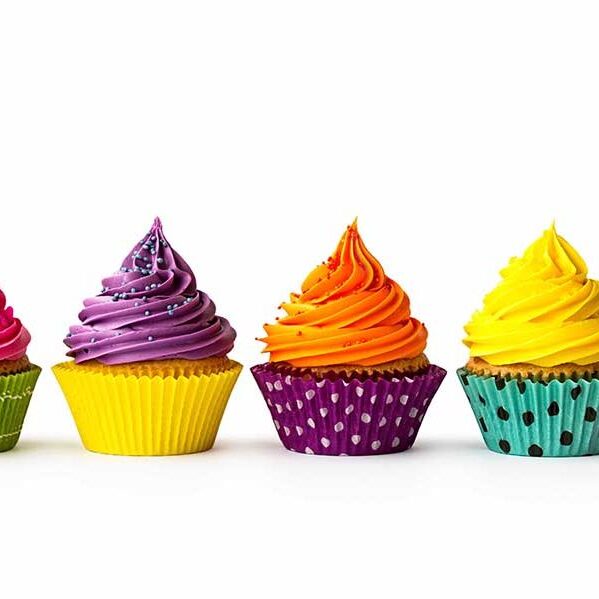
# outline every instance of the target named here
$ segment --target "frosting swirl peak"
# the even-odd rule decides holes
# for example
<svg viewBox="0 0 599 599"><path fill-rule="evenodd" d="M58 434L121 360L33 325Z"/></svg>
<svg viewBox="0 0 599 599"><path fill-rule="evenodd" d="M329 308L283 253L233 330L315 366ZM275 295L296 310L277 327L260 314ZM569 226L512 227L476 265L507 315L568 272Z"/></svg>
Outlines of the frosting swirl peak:
<svg viewBox="0 0 599 599"><path fill-rule="evenodd" d="M14 361L22 358L26 355L27 347L31 340L30 332L24 327L19 319L14 317L13 308L6 306L6 298L3 292L0 290L0 360Z"/></svg>
<svg viewBox="0 0 599 599"><path fill-rule="evenodd" d="M205 293L197 290L195 276L183 258L170 246L163 233L161 221L157 217L149 232L126 257L119 272L104 279L102 292L98 296L84 300L84 309L78 314L82 324L70 327L65 343L71 350L66 354L73 357L77 363L93 360L106 364L118 364L152 360L161 360L179 358L192 360L224 356L232 349L236 333L227 320L216 315L215 305Z"/></svg>
<svg viewBox="0 0 599 599"><path fill-rule="evenodd" d="M366 247L358 232L357 222L355 221L344 233L333 255L309 274L302 285L300 294L291 294L290 300L280 306L287 313L274 324L264 325L267 336L261 340L268 344L264 351L270 352L270 361L284 361L298 367L338 365L342 364L372 366L400 359L417 357L426 347L427 332L423 324L410 316L410 299L397 283L385 275L383 268Z"/></svg>
<svg viewBox="0 0 599 599"><path fill-rule="evenodd" d="M465 328L467 336L464 342L470 348L471 357L480 357L494 366L524 363L545 367L567 364L588 365L599 361L599 282L588 278L588 269L583 259L569 243L557 233L553 224L543 235L530 246L521 257L511 259L507 267L501 271L502 281L484 300L483 308L475 313Z"/></svg>

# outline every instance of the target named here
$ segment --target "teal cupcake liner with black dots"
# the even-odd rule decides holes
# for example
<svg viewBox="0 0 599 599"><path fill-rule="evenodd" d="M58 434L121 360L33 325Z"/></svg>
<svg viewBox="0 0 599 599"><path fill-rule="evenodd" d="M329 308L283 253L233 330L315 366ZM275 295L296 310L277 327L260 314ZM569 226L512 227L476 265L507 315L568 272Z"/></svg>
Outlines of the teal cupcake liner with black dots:
<svg viewBox="0 0 599 599"><path fill-rule="evenodd" d="M599 379L595 378L576 380L572 379L544 381L527 378L507 378L496 376L482 376L474 374L465 369L458 369L458 375L473 411L487 447L492 451L512 455L538 457L572 457L599 454Z"/></svg>

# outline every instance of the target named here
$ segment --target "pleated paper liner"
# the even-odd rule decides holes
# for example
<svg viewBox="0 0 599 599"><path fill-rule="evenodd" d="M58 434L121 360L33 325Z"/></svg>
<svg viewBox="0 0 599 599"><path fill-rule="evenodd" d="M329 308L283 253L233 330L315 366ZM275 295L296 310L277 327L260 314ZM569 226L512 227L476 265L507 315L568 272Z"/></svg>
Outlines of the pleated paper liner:
<svg viewBox="0 0 599 599"><path fill-rule="evenodd" d="M189 370L195 362L175 365L171 361L162 368L155 363L151 375L143 366L137 365L112 367L99 365L77 365L71 361L52 367L69 405L83 444L90 451L115 455L148 456L189 454L208 450L213 446L225 408L242 368L236 361L228 360L226 369L208 369L205 373L200 370L194 374Z"/></svg>
<svg viewBox="0 0 599 599"><path fill-rule="evenodd" d="M589 378L543 381L539 380L476 375L465 369L459 369L458 375L473 411L487 447L493 451L506 454L537 457L570 457L599 454L599 378Z"/></svg>
<svg viewBox="0 0 599 599"><path fill-rule="evenodd" d="M410 377L365 376L355 377L329 375L325 377L311 376L305 373L284 372L278 365L269 363L253 367L252 372L268 406L281 442L289 450L308 454L339 455L373 455L405 451L413 445L426 412L446 373L442 368L431 365L421 374Z"/></svg>
<svg viewBox="0 0 599 599"><path fill-rule="evenodd" d="M32 365L28 371L15 374L0 376L0 452L11 450L15 447L19 439L32 394L41 371L38 366Z"/></svg>

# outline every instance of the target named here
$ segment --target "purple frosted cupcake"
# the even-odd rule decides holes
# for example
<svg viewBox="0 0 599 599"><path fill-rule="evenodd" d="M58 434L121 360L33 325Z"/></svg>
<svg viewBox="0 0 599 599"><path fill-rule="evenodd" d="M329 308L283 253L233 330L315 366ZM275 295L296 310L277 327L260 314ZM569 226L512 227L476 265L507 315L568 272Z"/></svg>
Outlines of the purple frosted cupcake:
<svg viewBox="0 0 599 599"><path fill-rule="evenodd" d="M204 292L198 290L192 269L165 239L160 221L156 219L150 231L126 257L118 273L104 279L102 293L84 301L84 308L79 315L81 323L71 327L65 342L74 360L57 365L53 369L67 399L85 447L96 452L124 455L163 455L200 452L212 447L229 396L241 370L241 366L226 356L233 347L235 332L227 320L217 315L214 303Z"/></svg>
<svg viewBox="0 0 599 599"><path fill-rule="evenodd" d="M264 396L282 443L289 450L310 454L341 455L370 455L404 451L413 445L425 414L446 373L442 368L430 364L424 353L427 337L426 326L411 316L409 298L397 283L385 275L381 266L365 247L354 222L345 232L333 256L311 272L302 285L301 293L292 295L281 307L286 314L271 325L265 325L265 351L270 352L270 362L252 368L252 372Z"/></svg>

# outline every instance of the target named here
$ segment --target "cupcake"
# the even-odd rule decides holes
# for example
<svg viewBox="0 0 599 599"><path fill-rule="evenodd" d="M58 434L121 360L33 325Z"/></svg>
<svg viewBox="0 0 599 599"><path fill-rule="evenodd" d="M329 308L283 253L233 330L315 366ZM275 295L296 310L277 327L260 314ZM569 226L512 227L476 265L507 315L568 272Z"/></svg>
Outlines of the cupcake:
<svg viewBox="0 0 599 599"><path fill-rule="evenodd" d="M312 271L305 280L299 294L291 294L290 299L279 307L286 313L273 324L265 324L264 351L270 353L270 362L252 368L252 372L264 397L283 445L290 450L310 454L341 455L367 455L400 452L412 447L430 402L447 372L429 363L424 353L428 332L421 322L411 316L409 298L399 285L387 276L379 263L367 249L354 222L344 233L332 257Z"/></svg>
<svg viewBox="0 0 599 599"><path fill-rule="evenodd" d="M513 258L501 273L502 281L484 300L482 309L476 312L466 327L465 343L470 349L470 361L457 372L489 450L507 454L540 457L578 456L599 453L599 422L597 418L599 407L599 282L588 278L587 266L575 249L552 226L518 258Z"/></svg>
<svg viewBox="0 0 599 599"><path fill-rule="evenodd" d="M6 307L6 299L4 293L0 290L0 452L7 451L14 448L18 442L30 400L41 370L38 366L31 364L26 354L31 337L28 331L14 315L12 307Z"/></svg>
<svg viewBox="0 0 599 599"><path fill-rule="evenodd" d="M73 360L56 365L53 370L66 397L83 443L88 450L116 455L169 455L201 452L212 447L228 400L242 367L226 356L232 349L236 334L227 320L216 315L215 305L205 293L197 289L194 274L188 265L166 240L160 221L156 219L150 231L125 259L119 272L103 280L103 289L98 296L84 301L84 307L79 316L81 323L71 327L65 342Z"/></svg>

